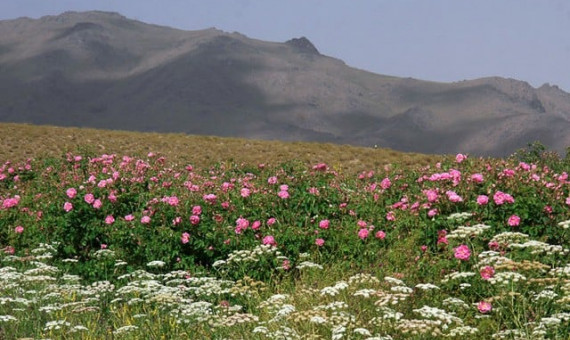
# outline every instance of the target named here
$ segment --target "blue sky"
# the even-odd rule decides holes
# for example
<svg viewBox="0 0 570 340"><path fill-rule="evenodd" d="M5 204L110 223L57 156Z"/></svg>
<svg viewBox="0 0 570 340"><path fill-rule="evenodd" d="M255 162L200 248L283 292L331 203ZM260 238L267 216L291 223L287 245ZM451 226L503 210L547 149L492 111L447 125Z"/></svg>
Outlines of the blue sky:
<svg viewBox="0 0 570 340"><path fill-rule="evenodd" d="M314 43L321 53L344 60L348 65L378 73L436 81L457 81L495 75L523 80L536 87L546 83L555 84L570 92L570 0L430 0L249 0L159 0L1 0L0 5L0 19L11 19L23 16L35 18L45 15L55 15L67 10L99 10L114 11L141 21L190 30L214 27L231 32L236 31L257 39L272 41L285 41L294 37L306 36Z"/></svg>

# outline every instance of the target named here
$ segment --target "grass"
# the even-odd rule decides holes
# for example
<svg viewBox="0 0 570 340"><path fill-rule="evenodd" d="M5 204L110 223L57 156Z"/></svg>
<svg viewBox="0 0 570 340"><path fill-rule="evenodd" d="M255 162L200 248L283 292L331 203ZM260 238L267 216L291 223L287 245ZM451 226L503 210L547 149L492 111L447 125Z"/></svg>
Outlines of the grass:
<svg viewBox="0 0 570 340"><path fill-rule="evenodd" d="M382 148L368 148L343 145L297 142L264 141L206 136L192 136L181 134L166 134L133 132L31 125L27 124L0 123L0 162L9 160L14 162L41 156L59 157L69 151L83 150L93 154L114 153L135 156L143 156L151 151L163 155L170 161L178 164L189 162L196 166L203 167L230 160L248 165L263 163L276 165L294 159L301 161L307 165L323 162L329 164L339 171L353 173L367 169L377 168L396 163L404 166L417 164L424 165L433 163L441 156L399 152Z"/></svg>

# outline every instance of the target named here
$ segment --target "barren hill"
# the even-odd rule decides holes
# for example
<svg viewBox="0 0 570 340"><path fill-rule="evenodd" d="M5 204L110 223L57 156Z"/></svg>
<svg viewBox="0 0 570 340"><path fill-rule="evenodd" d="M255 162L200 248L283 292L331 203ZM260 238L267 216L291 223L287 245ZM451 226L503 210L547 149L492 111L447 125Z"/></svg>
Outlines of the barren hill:
<svg viewBox="0 0 570 340"><path fill-rule="evenodd" d="M561 153L570 143L570 95L555 86L545 85L537 89L524 82L511 79L487 78L451 83L440 83L380 75L349 67L340 60L325 56L305 37L295 38L283 43L267 42L213 29L187 31L147 24L107 12L66 12L61 15L0 21L0 121L142 131L169 132L285 140L321 141L369 146L377 145L407 151L437 153L466 152L483 155L505 155L537 139Z"/></svg>

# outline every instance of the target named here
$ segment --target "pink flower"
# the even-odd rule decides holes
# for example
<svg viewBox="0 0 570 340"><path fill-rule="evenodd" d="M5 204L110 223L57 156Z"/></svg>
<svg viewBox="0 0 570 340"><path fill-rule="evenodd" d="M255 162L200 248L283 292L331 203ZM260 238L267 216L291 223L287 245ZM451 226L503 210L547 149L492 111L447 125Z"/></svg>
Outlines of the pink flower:
<svg viewBox="0 0 570 340"><path fill-rule="evenodd" d="M278 194L279 197L283 199L286 199L290 197L289 193L287 192L289 191L280 191Z"/></svg>
<svg viewBox="0 0 570 340"><path fill-rule="evenodd" d="M437 201L439 195L438 194L437 190L431 189L424 192L427 197L428 201L433 203Z"/></svg>
<svg viewBox="0 0 570 340"><path fill-rule="evenodd" d="M363 228L367 227L367 223L365 221L361 220L360 219L357 223L357 224L359 228Z"/></svg>
<svg viewBox="0 0 570 340"><path fill-rule="evenodd" d="M385 190L389 188L390 188L391 184L391 182L389 178L384 178L381 182L380 184L382 189Z"/></svg>
<svg viewBox="0 0 570 340"><path fill-rule="evenodd" d="M22 226L19 226L15 227L14 231L18 234L19 234L23 233L24 229Z"/></svg>
<svg viewBox="0 0 570 340"><path fill-rule="evenodd" d="M363 228L358 231L358 237L362 239L363 240L364 240L368 237L369 233L368 229Z"/></svg>
<svg viewBox="0 0 570 340"><path fill-rule="evenodd" d="M566 198L565 203L566 205L570 206L570 196Z"/></svg>
<svg viewBox="0 0 570 340"><path fill-rule="evenodd" d="M196 215L192 215L189 220L192 225L196 225L200 223L200 216Z"/></svg>
<svg viewBox="0 0 570 340"><path fill-rule="evenodd" d="M495 273L495 271L493 267L491 266L485 266L480 270L480 274L483 280L487 280L493 277Z"/></svg>
<svg viewBox="0 0 570 340"><path fill-rule="evenodd" d="M520 217L516 215L511 215L508 220L508 225L512 227L518 226L520 223Z"/></svg>
<svg viewBox="0 0 570 340"><path fill-rule="evenodd" d="M480 301L477 306L477 308L479 312L484 314L489 312L492 310L492 306L491 303L484 301Z"/></svg>
<svg viewBox="0 0 570 340"><path fill-rule="evenodd" d="M455 255L454 253L455 258L466 261L469 260L471 253L468 246L466 245L461 245L455 248L454 247Z"/></svg>
<svg viewBox="0 0 570 340"><path fill-rule="evenodd" d="M383 231L381 230L376 232L375 237L378 239L384 240L386 236L386 233Z"/></svg>
<svg viewBox="0 0 570 340"><path fill-rule="evenodd" d="M327 166L326 163L319 163L315 165L314 165L312 169L314 170L321 171L325 171L327 170Z"/></svg>
<svg viewBox="0 0 570 340"><path fill-rule="evenodd" d="M77 194L77 190L74 188L70 188L66 190L66 195L71 199L73 199Z"/></svg>
<svg viewBox="0 0 570 340"><path fill-rule="evenodd" d="M467 156L460 153L458 153L455 158L457 163L460 163L464 161L467 157Z"/></svg>
<svg viewBox="0 0 570 340"><path fill-rule="evenodd" d="M202 210L201 206L197 205L199 206L194 206L192 209L192 214L195 215L201 215L202 211Z"/></svg>
<svg viewBox="0 0 570 340"><path fill-rule="evenodd" d="M240 192L241 196L241 197L245 198L249 197L251 193L250 189L246 188L242 188Z"/></svg>
<svg viewBox="0 0 570 340"><path fill-rule="evenodd" d="M320 247L322 247L323 246L325 242L324 239L320 238L318 238L315 240L315 244Z"/></svg>
<svg viewBox="0 0 570 340"><path fill-rule="evenodd" d="M284 261L283 259L282 268L285 270L289 270L291 268L290 265L290 261L286 259Z"/></svg>
<svg viewBox="0 0 570 340"><path fill-rule="evenodd" d="M143 216L141 219L141 223L144 224L149 224L151 220L152 219L148 216Z"/></svg>
<svg viewBox="0 0 570 340"><path fill-rule="evenodd" d="M477 174L473 174L471 177L471 180L476 183L482 183L483 181L483 175L478 173Z"/></svg>
<svg viewBox="0 0 570 340"><path fill-rule="evenodd" d="M462 197L457 194L456 192L452 191L447 191L446 194L451 202L458 203L456 202L461 202L463 201Z"/></svg>
<svg viewBox="0 0 570 340"><path fill-rule="evenodd" d="M273 176L271 177L269 177L268 180L268 184L273 185L277 183L277 177Z"/></svg>
<svg viewBox="0 0 570 340"><path fill-rule="evenodd" d="M427 245L422 245L421 247L421 251L424 252L426 252L428 248Z"/></svg>
<svg viewBox="0 0 570 340"><path fill-rule="evenodd" d="M494 251L498 250L500 246L498 242L494 241L490 241L488 244L489 248L490 249Z"/></svg>
<svg viewBox="0 0 570 340"><path fill-rule="evenodd" d="M175 217L172 221L173 225L175 225L175 226L180 224L182 222L182 218L179 216Z"/></svg>
<svg viewBox="0 0 570 340"><path fill-rule="evenodd" d="M276 219L274 218L269 218L266 223L267 223L268 226L270 226L276 223Z"/></svg>
<svg viewBox="0 0 570 340"><path fill-rule="evenodd" d="M427 214L429 218L430 217L433 217L437 215L438 213L438 211L435 207L434 209L430 209Z"/></svg>
<svg viewBox="0 0 570 340"><path fill-rule="evenodd" d="M253 222L251 227L252 227L253 230L257 231L261 226L261 222L257 220Z"/></svg>
<svg viewBox="0 0 570 340"><path fill-rule="evenodd" d="M324 219L319 222L319 228L324 229L328 229L330 225L330 223L328 219Z"/></svg>
<svg viewBox="0 0 570 340"><path fill-rule="evenodd" d="M98 209L100 209L102 207L102 203L100 199L96 199L93 203L93 208Z"/></svg>
<svg viewBox="0 0 570 340"><path fill-rule="evenodd" d="M8 246L4 248L4 252L7 254L13 255L15 252L15 248L11 246Z"/></svg>
<svg viewBox="0 0 570 340"><path fill-rule="evenodd" d="M288 185L284 184L282 185L279 186L279 187L281 191L288 191L289 188Z"/></svg>
<svg viewBox="0 0 570 340"><path fill-rule="evenodd" d="M514 203L514 200L512 196L503 192L499 191L497 191L494 195L493 197L495 204L500 205L504 204L505 203Z"/></svg>
<svg viewBox="0 0 570 340"><path fill-rule="evenodd" d="M124 217L126 221L132 221L134 220L134 216L132 214L128 214L130 215L127 215Z"/></svg>
<svg viewBox="0 0 570 340"><path fill-rule="evenodd" d="M102 180L96 185L100 188L104 188L107 184L106 180Z"/></svg>
<svg viewBox="0 0 570 340"><path fill-rule="evenodd" d="M183 244L187 244L189 242L190 234L186 232L184 232L181 236L181 241Z"/></svg>
<svg viewBox="0 0 570 340"><path fill-rule="evenodd" d="M214 204L216 202L217 196L214 194L206 194L208 195L204 195L203 198L206 202L210 204Z"/></svg>
<svg viewBox="0 0 570 340"><path fill-rule="evenodd" d="M113 224L115 221L114 217L112 215L108 215L107 217L106 215L105 222L108 226L109 225Z"/></svg>
<svg viewBox="0 0 570 340"><path fill-rule="evenodd" d="M389 221L395 221L395 215L393 211L389 211L386 215L386 219Z"/></svg>
<svg viewBox="0 0 570 340"><path fill-rule="evenodd" d="M73 207L72 203L68 202L65 202L64 205L64 210L67 212L71 211L73 208Z"/></svg>
<svg viewBox="0 0 570 340"><path fill-rule="evenodd" d="M167 198L167 203L171 206L177 206L179 204L179 200L176 196L172 196Z"/></svg>
<svg viewBox="0 0 570 340"><path fill-rule="evenodd" d="M89 204L92 204L95 200L94 195L89 193L84 196L84 201Z"/></svg>
<svg viewBox="0 0 570 340"><path fill-rule="evenodd" d="M265 236L262 241L263 244L266 245L276 246L276 242L273 236L269 235L267 236Z"/></svg>
<svg viewBox="0 0 570 340"><path fill-rule="evenodd" d="M100 249L107 249L108 245L107 247L107 244L101 244L100 247Z"/></svg>
<svg viewBox="0 0 570 340"><path fill-rule="evenodd" d="M489 200L488 196L484 195L479 195L477 198L477 204L482 205L486 205L488 202L488 198Z"/></svg>

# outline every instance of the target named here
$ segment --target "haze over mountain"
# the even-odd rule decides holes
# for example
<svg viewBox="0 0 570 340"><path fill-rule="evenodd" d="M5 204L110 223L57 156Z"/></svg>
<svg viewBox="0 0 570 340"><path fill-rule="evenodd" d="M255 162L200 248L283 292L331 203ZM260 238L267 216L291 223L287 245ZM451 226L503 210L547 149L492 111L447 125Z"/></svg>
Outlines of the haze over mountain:
<svg viewBox="0 0 570 340"><path fill-rule="evenodd" d="M213 29L187 31L147 24L107 12L66 12L61 15L0 21L0 121L142 131L177 132L266 139L320 141L369 146L376 145L400 150L433 153L466 152L479 155L506 155L537 139L560 153L570 144L570 95L557 87L546 84L537 89L522 81L494 77L451 83L440 83L380 75L349 67L340 60L322 55L308 39L300 36L283 43L267 42Z"/></svg>

